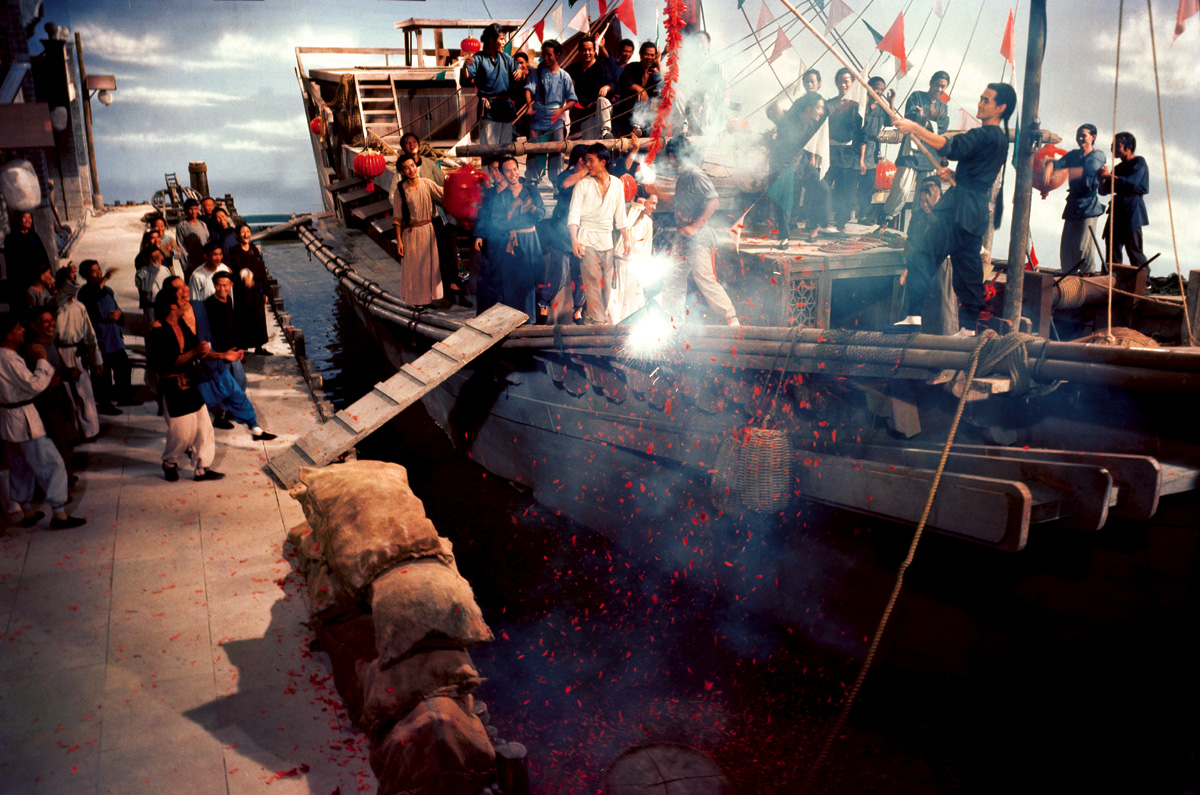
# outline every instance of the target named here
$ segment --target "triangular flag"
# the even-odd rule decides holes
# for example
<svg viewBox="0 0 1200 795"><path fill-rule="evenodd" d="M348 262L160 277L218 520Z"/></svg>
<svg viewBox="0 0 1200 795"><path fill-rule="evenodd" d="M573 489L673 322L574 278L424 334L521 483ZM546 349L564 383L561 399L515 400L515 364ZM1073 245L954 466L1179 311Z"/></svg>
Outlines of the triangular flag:
<svg viewBox="0 0 1200 795"><path fill-rule="evenodd" d="M853 11L843 0L833 0L828 11L828 18L825 32L827 36L842 21L852 15Z"/></svg>
<svg viewBox="0 0 1200 795"><path fill-rule="evenodd" d="M533 27L534 32L537 36L540 42L544 42L545 38L544 34L545 22L544 18L535 23Z"/></svg>
<svg viewBox="0 0 1200 795"><path fill-rule="evenodd" d="M877 48L884 38L882 34L875 30L870 24L863 20L863 24L867 27L871 34L875 42Z"/></svg>
<svg viewBox="0 0 1200 795"><path fill-rule="evenodd" d="M1173 40L1177 39L1184 31L1185 27L1185 20L1195 15L1200 12L1200 0L1180 0Z"/></svg>
<svg viewBox="0 0 1200 795"><path fill-rule="evenodd" d="M830 142L828 119L826 118L804 146L804 151L817 155L819 175L823 179L829 168L830 154L829 148Z"/></svg>
<svg viewBox="0 0 1200 795"><path fill-rule="evenodd" d="M1034 270L1040 265L1033 245L1031 242L1027 266L1027 270Z"/></svg>
<svg viewBox="0 0 1200 795"><path fill-rule="evenodd" d="M606 0L598 0L599 6L599 16L603 17L607 12L607 4Z"/></svg>
<svg viewBox="0 0 1200 795"><path fill-rule="evenodd" d="M738 10L741 10L744 4L745 0L738 0L738 7L737 5Z"/></svg>
<svg viewBox="0 0 1200 795"><path fill-rule="evenodd" d="M774 21L774 18L767 6L765 0L763 0L755 30L756 33L760 31L766 26L770 24Z"/></svg>
<svg viewBox="0 0 1200 795"><path fill-rule="evenodd" d="M626 0L616 9L616 17L623 26L628 29L633 36L637 36L636 20L633 5L633 0Z"/></svg>
<svg viewBox="0 0 1200 795"><path fill-rule="evenodd" d="M504 47L503 52L511 56L513 51L513 38L510 37Z"/></svg>
<svg viewBox="0 0 1200 795"><path fill-rule="evenodd" d="M771 55L768 59L768 63L772 63L786 50L792 46L791 42L781 29L777 33L777 37L775 41L773 50Z"/></svg>
<svg viewBox="0 0 1200 795"><path fill-rule="evenodd" d="M795 202L795 176L796 166L794 162L772 183L767 192L769 197L781 210L782 217L779 221L781 237L787 237L791 217Z"/></svg>
<svg viewBox="0 0 1200 795"><path fill-rule="evenodd" d="M554 29L556 33L561 35L563 31L562 14L563 7L562 7L561 3L553 9L548 16L554 21L555 25Z"/></svg>
<svg viewBox="0 0 1200 795"><path fill-rule="evenodd" d="M573 7L578 0L568 0L569 6Z"/></svg>
<svg viewBox="0 0 1200 795"><path fill-rule="evenodd" d="M944 10L942 6L942 0L933 0L933 10L936 15L940 18L942 18L944 14Z"/></svg>
<svg viewBox="0 0 1200 795"><path fill-rule="evenodd" d="M586 3L577 13L568 24L568 27L585 34L589 33L589 17Z"/></svg>
<svg viewBox="0 0 1200 795"><path fill-rule="evenodd" d="M965 109L960 109L959 122L956 129L965 131L982 126L976 117L971 114Z"/></svg>
<svg viewBox="0 0 1200 795"><path fill-rule="evenodd" d="M447 75L447 71L442 71L434 75L433 79L438 81L446 79Z"/></svg>
<svg viewBox="0 0 1200 795"><path fill-rule="evenodd" d="M1007 62L1015 69L1014 42L1014 12L1010 7L1010 12L1000 48L1000 52Z"/></svg>
<svg viewBox="0 0 1200 795"><path fill-rule="evenodd" d="M905 50L904 27L903 13L901 12L889 30L877 44L876 49L886 52L895 56L898 60L900 71L907 75L908 68Z"/></svg>

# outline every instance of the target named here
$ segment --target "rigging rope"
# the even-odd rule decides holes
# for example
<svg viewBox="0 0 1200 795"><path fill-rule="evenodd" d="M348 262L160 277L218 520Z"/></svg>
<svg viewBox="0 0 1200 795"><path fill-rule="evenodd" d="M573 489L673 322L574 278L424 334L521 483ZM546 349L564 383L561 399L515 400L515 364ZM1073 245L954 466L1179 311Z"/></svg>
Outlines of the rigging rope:
<svg viewBox="0 0 1200 795"><path fill-rule="evenodd" d="M876 655L886 627L901 592L906 572L913 562L916 550L921 539L970 393L970 387L975 378L982 354L987 343L998 336L994 331L987 330L979 338L970 360L964 387L956 408L947 439L940 456L921 516L906 556L899 566L894 584L860 669L837 716L827 732L821 748L807 772L798 792L803 795L811 790L831 751L833 746L845 723L849 713L861 690L866 676Z"/></svg>
<svg viewBox="0 0 1200 795"><path fill-rule="evenodd" d="M1177 243L1173 215L1167 159L1159 79L1151 2L1147 0L1154 72L1155 77L1156 99L1160 130L1160 137L1163 159L1164 179L1177 277L1179 282L1181 293L1184 297L1183 305L1184 319L1187 332L1187 338L1190 345L1196 345L1197 341L1193 333L1192 326L1186 299L1187 293L1180 267Z"/></svg>
<svg viewBox="0 0 1200 795"><path fill-rule="evenodd" d="M962 59L958 68L955 73L954 77L949 90L950 95L953 96L958 77L961 73L974 36L978 26L986 0L982 0L979 7L979 11L966 45Z"/></svg>
<svg viewBox="0 0 1200 795"><path fill-rule="evenodd" d="M1113 236L1116 227L1113 222L1112 209L1116 202L1117 198L1114 190L1110 204L1109 227L1107 259L1108 271L1110 276L1107 300L1107 340L1110 344L1116 341L1112 332L1112 318L1113 290L1115 279L1112 260ZM1118 15L1118 30L1114 84L1114 96L1112 129L1114 136L1117 130L1117 107L1120 67L1120 57L1123 29L1123 8L1124 0L1120 0Z"/></svg>

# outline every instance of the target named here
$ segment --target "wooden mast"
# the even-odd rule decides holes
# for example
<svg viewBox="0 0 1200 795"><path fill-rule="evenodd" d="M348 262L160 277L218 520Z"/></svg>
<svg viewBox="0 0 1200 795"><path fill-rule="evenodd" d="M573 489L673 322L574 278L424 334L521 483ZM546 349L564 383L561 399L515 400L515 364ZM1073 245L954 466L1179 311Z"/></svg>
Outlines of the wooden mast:
<svg viewBox="0 0 1200 795"><path fill-rule="evenodd" d="M1007 330L1018 330L1022 310L1024 271L1029 240L1029 222L1032 194L1033 162L1040 135L1038 112L1039 107L1041 71L1045 44L1046 22L1045 0L1031 0L1025 74L1020 117L1020 133L1017 142L1016 178L1010 236L1004 307L1004 322Z"/></svg>

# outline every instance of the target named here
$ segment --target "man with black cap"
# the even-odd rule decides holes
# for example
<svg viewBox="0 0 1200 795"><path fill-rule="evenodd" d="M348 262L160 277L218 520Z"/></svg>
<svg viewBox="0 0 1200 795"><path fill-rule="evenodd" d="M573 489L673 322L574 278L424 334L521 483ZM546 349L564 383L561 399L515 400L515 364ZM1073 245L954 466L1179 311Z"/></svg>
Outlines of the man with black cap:
<svg viewBox="0 0 1200 795"><path fill-rule="evenodd" d="M41 486L53 514L50 525L54 529L69 529L86 524L86 519L69 516L65 510L68 500L68 477L62 457L46 434L44 426L33 402L50 384L55 375L54 367L47 361L45 348L37 344L28 345L28 350L37 363L32 373L18 351L25 339L25 328L12 313L0 315L0 439L4 440L8 451L10 492L12 500L20 505L23 513L20 523L24 527L32 527L45 516L44 512L32 510L35 485Z"/></svg>
<svg viewBox="0 0 1200 795"><path fill-rule="evenodd" d="M508 95L511 81L517 67L511 56L503 51L503 34L499 25L494 23L485 28L481 35L482 51L477 54L467 54L461 76L461 86L475 86L479 105L479 144L507 144L513 142L513 123L516 113L515 105Z"/></svg>

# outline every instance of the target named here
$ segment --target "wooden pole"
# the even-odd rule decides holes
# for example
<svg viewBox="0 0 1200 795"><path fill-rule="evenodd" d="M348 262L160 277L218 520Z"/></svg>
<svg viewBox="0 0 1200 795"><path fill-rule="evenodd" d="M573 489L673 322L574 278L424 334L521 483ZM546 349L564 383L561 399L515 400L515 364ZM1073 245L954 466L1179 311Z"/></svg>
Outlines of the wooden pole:
<svg viewBox="0 0 1200 795"><path fill-rule="evenodd" d="M617 139L575 140L540 142L517 142L510 144L470 144L457 146L454 153L458 157L492 157L506 154L521 155L538 155L555 154L567 151L577 145L603 144L613 151L623 153L629 150L630 140L626 138Z"/></svg>
<svg viewBox="0 0 1200 795"><path fill-rule="evenodd" d="M787 0L780 0L839 62L849 71L856 81L862 85L866 91L889 115L894 122L903 118L870 87L867 81L858 70L845 59L821 33L816 30L806 18ZM919 140L914 136L910 136L915 146L923 152L936 169L942 168L941 161Z"/></svg>
<svg viewBox="0 0 1200 795"><path fill-rule="evenodd" d="M1011 329L1018 329L1022 311L1024 271L1029 241L1029 222L1032 194L1034 147L1039 132L1037 124L1040 95L1041 69L1045 44L1046 19L1045 0L1031 0L1024 86L1024 101L1021 108L1019 139L1016 143L1018 154L1006 278L1004 309L1004 323Z"/></svg>
<svg viewBox="0 0 1200 795"><path fill-rule="evenodd" d="M85 133L89 164L92 192L93 208L99 210L103 208L103 198L99 191L97 171L92 130L92 117L90 103L90 93L87 87L87 76L82 49L80 33L76 32L74 36L76 47L76 52L80 77L85 128Z"/></svg>

